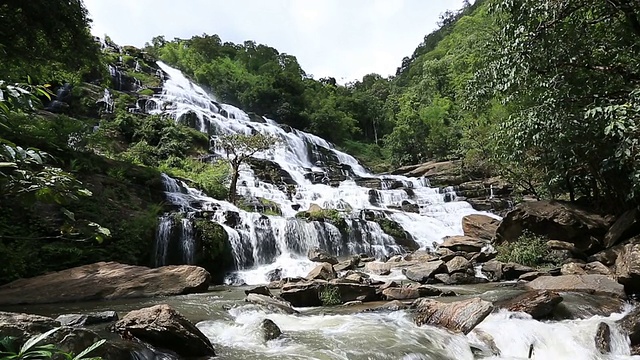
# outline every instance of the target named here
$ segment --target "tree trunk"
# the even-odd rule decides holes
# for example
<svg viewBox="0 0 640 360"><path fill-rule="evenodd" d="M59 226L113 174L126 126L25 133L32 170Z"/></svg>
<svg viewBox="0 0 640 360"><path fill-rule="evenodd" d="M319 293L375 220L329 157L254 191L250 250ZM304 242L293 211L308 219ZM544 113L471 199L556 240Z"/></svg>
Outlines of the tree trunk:
<svg viewBox="0 0 640 360"><path fill-rule="evenodd" d="M239 175L239 164L235 164L233 163L231 164L232 168L231 181L229 191L229 202L230 202L235 205L237 200L237 183Z"/></svg>

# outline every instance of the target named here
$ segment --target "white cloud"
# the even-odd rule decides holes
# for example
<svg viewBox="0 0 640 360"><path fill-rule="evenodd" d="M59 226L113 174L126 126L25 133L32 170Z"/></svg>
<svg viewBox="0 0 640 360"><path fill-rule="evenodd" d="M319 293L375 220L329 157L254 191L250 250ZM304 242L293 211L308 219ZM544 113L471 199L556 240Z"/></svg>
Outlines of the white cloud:
<svg viewBox="0 0 640 360"><path fill-rule="evenodd" d="M93 33L99 36L108 35L119 44L142 46L154 36L163 35L168 39L189 37L204 34L218 34L223 41L241 42L251 40L271 46L283 52L296 56L304 70L318 78L331 75L342 82L354 80L374 71L385 76L394 74L403 57L409 56L427 34L435 29L439 15L448 9L458 9L463 0L245 0L185 0L180 2L172 0L84 0L93 21Z"/></svg>

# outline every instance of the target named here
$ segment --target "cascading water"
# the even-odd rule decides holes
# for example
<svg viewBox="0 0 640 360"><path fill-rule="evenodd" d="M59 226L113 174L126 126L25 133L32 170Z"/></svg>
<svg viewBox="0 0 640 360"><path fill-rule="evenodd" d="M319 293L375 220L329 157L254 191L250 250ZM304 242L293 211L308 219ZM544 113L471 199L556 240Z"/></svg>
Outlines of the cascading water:
<svg viewBox="0 0 640 360"><path fill-rule="evenodd" d="M379 258L404 252L392 237L385 233L376 221L381 218L398 223L419 247L431 247L445 236L462 234L461 221L463 216L477 212L466 202L456 201L453 189L442 190L429 187L428 180L389 175L380 176L372 174L353 157L336 149L324 139L277 123L270 119L248 114L232 106L219 103L203 89L186 78L180 71L159 62L159 66L165 74L162 93L148 100L145 107L149 113L168 115L201 131L213 135L213 153L218 156L224 156L224 152L215 146L215 136L233 133L250 134L257 131L279 138L280 144L273 152L256 154L255 158L276 169L282 180L274 184L263 181L255 168L246 165L241 168L237 192L243 196L266 199L279 205L282 216L276 216L245 212L228 203L212 199L182 183L166 177L167 199L186 213L206 209L214 213L213 220L223 225L228 234L240 279L248 283L267 282L266 273L278 266L285 276L303 276L313 266L306 258L306 252L313 247L320 247L338 256L366 253ZM300 211L307 210L315 204L323 209L341 209L345 227L340 229L328 222L306 221L293 218Z"/></svg>

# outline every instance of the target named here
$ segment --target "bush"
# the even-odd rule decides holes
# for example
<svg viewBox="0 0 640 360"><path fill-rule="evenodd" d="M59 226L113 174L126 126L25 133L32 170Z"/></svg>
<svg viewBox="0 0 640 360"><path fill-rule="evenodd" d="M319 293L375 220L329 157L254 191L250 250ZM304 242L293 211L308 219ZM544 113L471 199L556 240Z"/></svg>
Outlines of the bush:
<svg viewBox="0 0 640 360"><path fill-rule="evenodd" d="M340 293L337 287L333 286L325 286L319 294L320 299L322 302L323 306L333 306L338 305L342 303L340 296Z"/></svg>
<svg viewBox="0 0 640 360"><path fill-rule="evenodd" d="M546 246L547 239L542 236L534 234L526 230L515 242L508 242L498 246L498 253L497 260L504 262L512 262L527 266L538 267L550 263L550 251L547 245Z"/></svg>
<svg viewBox="0 0 640 360"><path fill-rule="evenodd" d="M189 158L185 159L171 157L160 164L159 170L173 177L181 178L189 181L192 185L205 192L209 196L221 200L226 199L229 191L226 184L229 176L229 167L227 163L223 161L218 161L211 163Z"/></svg>

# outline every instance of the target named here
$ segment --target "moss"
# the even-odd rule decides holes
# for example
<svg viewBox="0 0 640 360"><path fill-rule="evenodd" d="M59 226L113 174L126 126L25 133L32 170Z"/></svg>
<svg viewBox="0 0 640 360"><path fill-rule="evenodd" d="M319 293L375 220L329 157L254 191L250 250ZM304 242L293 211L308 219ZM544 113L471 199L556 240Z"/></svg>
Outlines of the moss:
<svg viewBox="0 0 640 360"><path fill-rule="evenodd" d="M138 94L142 96L150 96L154 95L154 91L151 89L145 88L147 89L143 89L139 91L138 90Z"/></svg>
<svg viewBox="0 0 640 360"><path fill-rule="evenodd" d="M297 213L295 217L300 219L304 219L308 221L313 221L326 222L331 224L338 228L343 237L348 236L349 228L341 212L335 209L318 209L310 211L302 211Z"/></svg>
<svg viewBox="0 0 640 360"><path fill-rule="evenodd" d="M225 272L233 267L233 258L227 234L223 227L219 224L206 219L195 219L194 225L197 247L200 250L197 255L196 264L208 270L216 283L222 282Z"/></svg>

